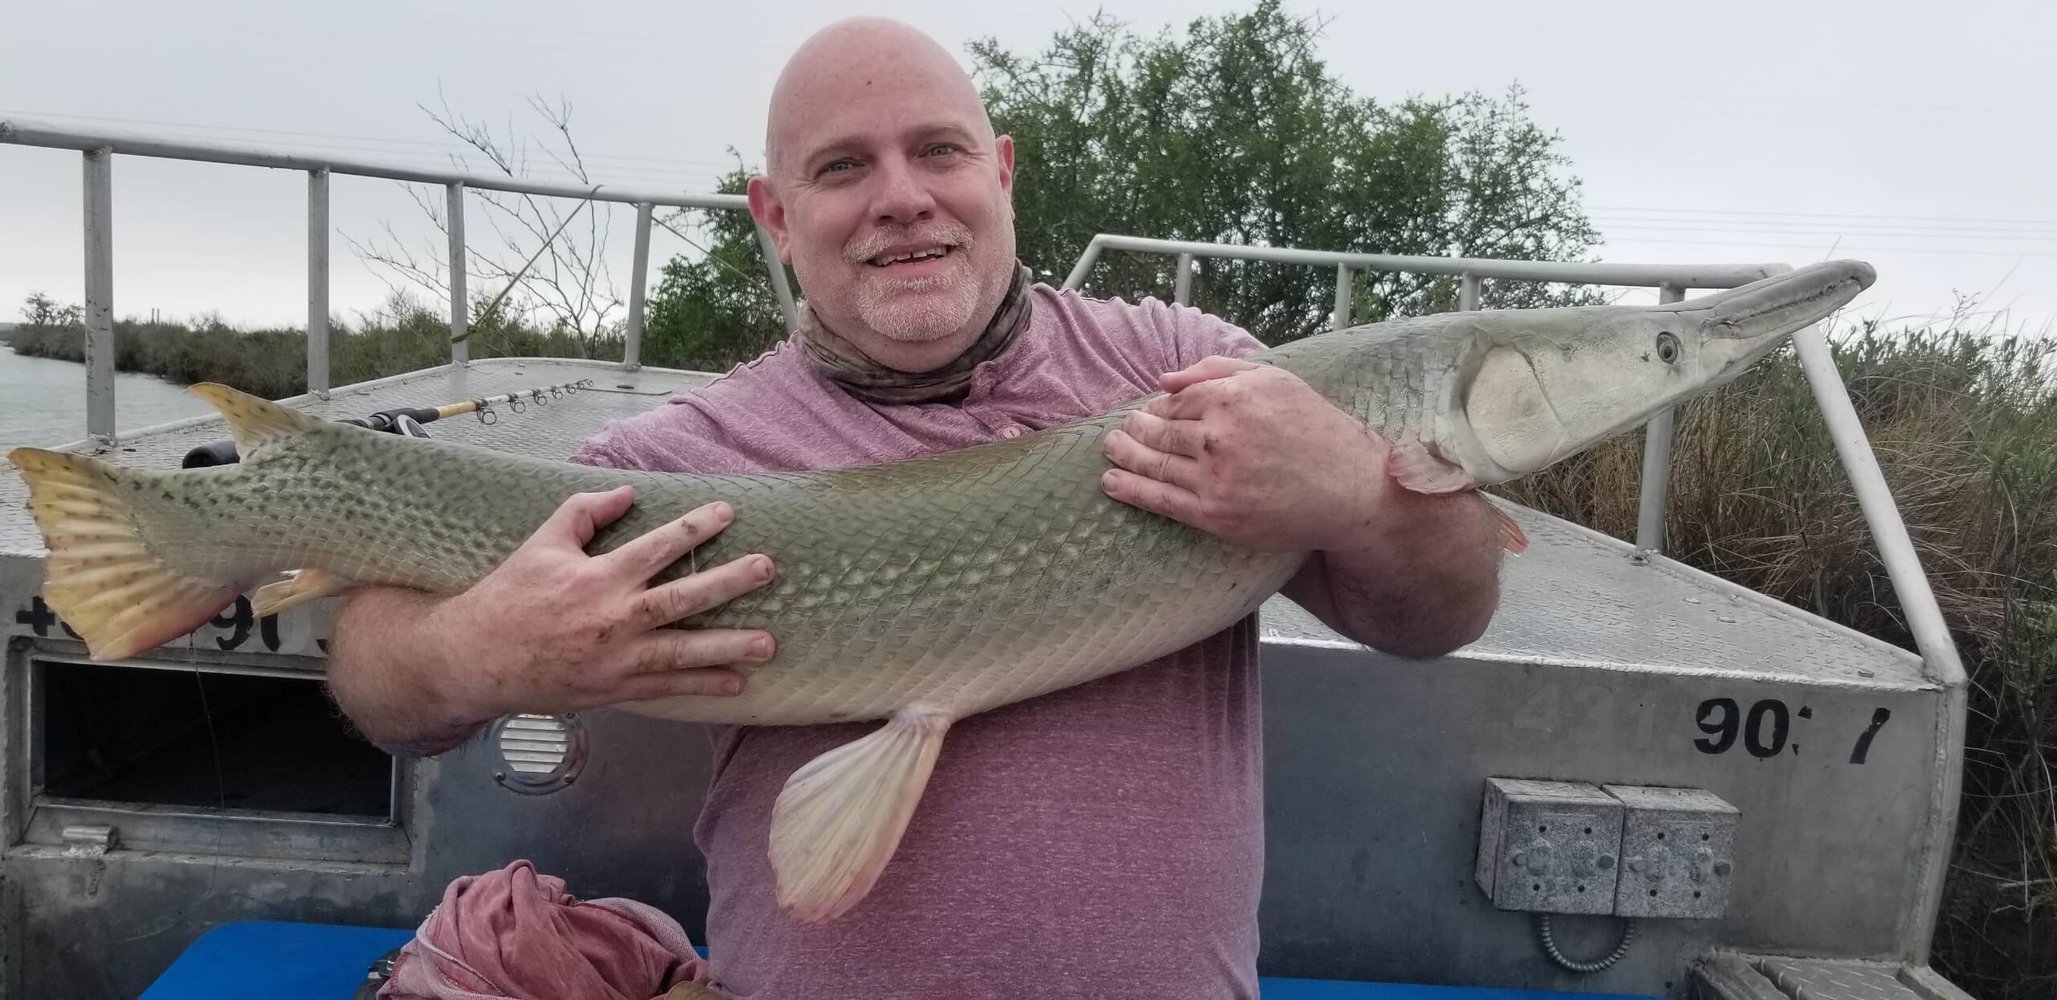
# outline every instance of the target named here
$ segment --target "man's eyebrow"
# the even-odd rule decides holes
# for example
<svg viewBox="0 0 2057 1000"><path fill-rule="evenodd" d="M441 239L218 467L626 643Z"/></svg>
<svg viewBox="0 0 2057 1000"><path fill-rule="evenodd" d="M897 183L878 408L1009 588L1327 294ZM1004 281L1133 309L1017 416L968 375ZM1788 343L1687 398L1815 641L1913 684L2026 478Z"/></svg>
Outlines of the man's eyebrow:
<svg viewBox="0 0 2057 1000"><path fill-rule="evenodd" d="M809 150L801 160L803 164L811 166L830 156L860 151L869 144L867 139L854 135L834 137ZM944 121L937 121L914 126L907 134L918 139L945 137L956 139L968 145L973 144L973 132L962 124Z"/></svg>
<svg viewBox="0 0 2057 1000"><path fill-rule="evenodd" d="M851 152L860 149L864 144L862 140L853 136L846 136L832 139L807 150L800 163L810 167L829 155Z"/></svg>

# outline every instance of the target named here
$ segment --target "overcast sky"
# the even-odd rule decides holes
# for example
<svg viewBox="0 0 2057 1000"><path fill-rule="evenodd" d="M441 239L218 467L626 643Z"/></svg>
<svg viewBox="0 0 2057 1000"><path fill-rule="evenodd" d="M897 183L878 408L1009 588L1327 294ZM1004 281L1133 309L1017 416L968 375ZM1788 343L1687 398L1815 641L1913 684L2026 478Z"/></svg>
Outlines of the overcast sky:
<svg viewBox="0 0 2057 1000"><path fill-rule="evenodd" d="M1621 262L1792 262L1850 255L1873 261L1881 276L1856 311L1895 318L1946 313L1961 290L2034 332L2057 319L2057 4L1991 3L1291 2L1293 10L1330 17L1321 55L1356 92L1384 99L1525 86L1535 119L1559 133L1605 241L1597 256ZM707 190L737 151L759 163L764 103L781 64L800 37L854 7L811 0L708 4L670 2L314 3L222 0L17 0L0 6L0 117L234 141L440 167L457 148L416 105L440 106L536 136L529 95L565 102L596 179L639 188ZM121 315L218 313L234 324L305 322L306 176L295 172L122 157L115 160L115 303ZM0 322L34 289L72 302L82 298L80 156L72 152L0 146ZM965 41L990 34L1020 53L1041 49L1054 31L1101 8L1150 32L1191 15L1246 9L1249 3L1125 0L998 9L1003 5L907 0L874 10L912 21L961 54ZM387 225L421 248L428 235L402 184L341 176L333 181L333 311L343 316L381 301L386 286L345 240L383 240ZM614 209L611 263L626 280L632 210ZM653 267L685 244L660 230L653 242ZM491 238L474 207L473 237ZM535 176L564 176L544 158Z"/></svg>

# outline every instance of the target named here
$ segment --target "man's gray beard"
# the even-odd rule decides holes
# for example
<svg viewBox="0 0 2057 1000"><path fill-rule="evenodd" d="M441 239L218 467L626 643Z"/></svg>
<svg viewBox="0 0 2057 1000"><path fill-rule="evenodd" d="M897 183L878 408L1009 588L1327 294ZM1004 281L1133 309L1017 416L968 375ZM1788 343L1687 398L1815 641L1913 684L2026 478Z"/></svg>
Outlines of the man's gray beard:
<svg viewBox="0 0 2057 1000"><path fill-rule="evenodd" d="M922 343L944 339L965 329L977 319L973 314L978 305L982 290L975 274L966 269L909 282L897 282L894 289L881 295L879 289L868 288L859 296L856 304L858 317L866 326L881 336L899 342ZM931 298L932 291L954 280L958 286L954 293ZM922 296L918 302L895 301L909 295Z"/></svg>

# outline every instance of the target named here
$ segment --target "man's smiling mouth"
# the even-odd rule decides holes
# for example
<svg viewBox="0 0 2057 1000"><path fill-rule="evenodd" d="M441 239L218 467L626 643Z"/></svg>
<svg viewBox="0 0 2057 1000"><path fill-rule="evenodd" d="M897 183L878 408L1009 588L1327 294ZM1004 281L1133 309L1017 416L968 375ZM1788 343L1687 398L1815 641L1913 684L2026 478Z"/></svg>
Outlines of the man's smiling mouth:
<svg viewBox="0 0 2057 1000"><path fill-rule="evenodd" d="M873 267L884 267L905 262L914 262L947 256L955 248L945 245L940 245L894 254L886 254L872 258L869 262Z"/></svg>

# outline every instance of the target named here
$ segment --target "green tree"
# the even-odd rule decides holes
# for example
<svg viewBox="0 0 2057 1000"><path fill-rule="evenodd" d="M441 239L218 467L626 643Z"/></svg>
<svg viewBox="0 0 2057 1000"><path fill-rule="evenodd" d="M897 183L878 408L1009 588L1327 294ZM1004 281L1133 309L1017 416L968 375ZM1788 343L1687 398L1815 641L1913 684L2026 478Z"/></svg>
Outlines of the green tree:
<svg viewBox="0 0 2057 1000"><path fill-rule="evenodd" d="M750 215L740 211L716 210L703 212L679 212L663 222L665 226L700 249L698 256L676 255L665 264L646 309L643 361L651 365L720 371L757 355L784 337L787 332ZM742 194L753 172L740 166L722 177L717 186L720 193ZM795 288L789 271L788 288Z"/></svg>
<svg viewBox="0 0 2057 1000"><path fill-rule="evenodd" d="M997 129L1016 140L1015 206L1019 256L1047 282L1061 283L1095 233L1108 232L1186 240L1414 255L1576 260L1597 241L1555 137L1530 121L1518 87L1497 100L1478 94L1386 104L1353 95L1315 55L1319 24L1283 13L1276 0L1260 0L1253 9L1145 37L1104 16L1057 34L1041 53L1020 56L987 37L969 46L973 72ZM669 261L652 300L646 354L651 363L716 367L751 355L784 334L750 222L739 213L717 213L701 224L705 250ZM1193 284L1193 302L1276 344L1321 331L1331 323L1336 275L1322 267L1214 260L1201 263ZM1353 276L1352 323L1445 310L1457 305L1456 278L1360 273ZM1089 293L1130 298L1172 296L1176 260L1164 255L1107 252L1086 277ZM1487 284L1483 304L1509 309L1597 301L1588 290L1530 283ZM749 174L740 167L722 182L724 191L740 191Z"/></svg>
<svg viewBox="0 0 2057 1000"><path fill-rule="evenodd" d="M1034 58L1015 55L988 38L971 45L983 93L997 128L1013 136L1017 149L1015 200L1022 258L1060 281L1096 232L1186 240L1395 254L1573 260L1598 238L1578 207L1579 182L1564 175L1556 138L1530 122L1518 88L1499 101L1476 94L1387 105L1353 95L1315 55L1320 26L1282 12L1276 0L1262 0L1249 13L1190 21L1183 34L1142 38L1106 16L1061 33ZM1201 264L1192 300L1275 344L1318 332L1332 322L1334 272L1302 265L1214 261ZM1359 273L1353 276L1353 323L1454 308L1455 278ZM1087 277L1087 287L1112 296L1171 295L1176 260L1162 255L1108 252ZM1486 306L1527 307L1589 300L1574 290L1502 281L1487 285Z"/></svg>

